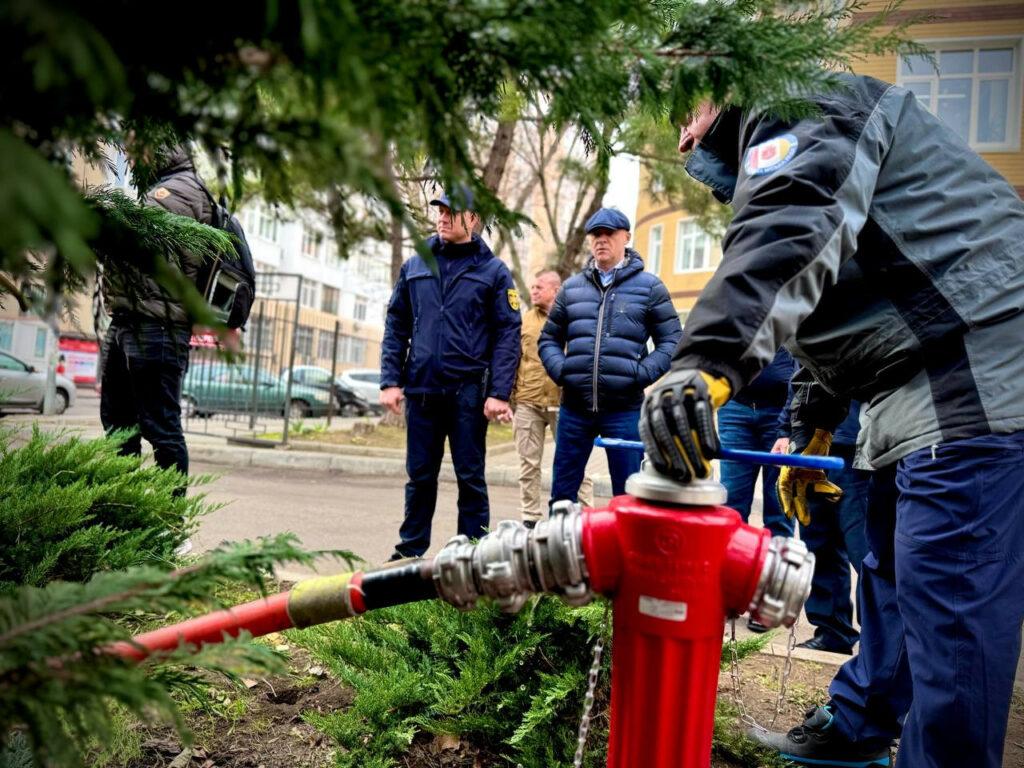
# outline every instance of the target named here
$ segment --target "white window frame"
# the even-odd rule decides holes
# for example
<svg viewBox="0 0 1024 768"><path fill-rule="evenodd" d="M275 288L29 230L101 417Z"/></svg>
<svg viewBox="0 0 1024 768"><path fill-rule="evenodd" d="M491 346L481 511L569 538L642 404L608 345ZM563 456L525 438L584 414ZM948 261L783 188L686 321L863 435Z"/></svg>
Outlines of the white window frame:
<svg viewBox="0 0 1024 768"><path fill-rule="evenodd" d="M303 255L307 258L314 260L319 261L322 253L323 234L319 230L304 225L301 248Z"/></svg>
<svg viewBox="0 0 1024 768"><path fill-rule="evenodd" d="M916 41L937 56L942 51L970 50L974 52L974 73L948 76L972 80L972 88L969 133L969 144L975 151L988 153L1003 152L1016 152L1021 150L1022 74L1022 57L1024 53L1024 36L986 36L978 37L920 39ZM977 72L978 51L999 48L1012 48L1014 52L1014 67L1010 80L1007 109L1007 142L976 142L978 123L978 109L980 84L987 76ZM898 56L896 64L897 84L902 87L911 82L931 82L930 100L932 108L928 110L937 115L939 75L932 69L925 75L903 75L902 70L902 56Z"/></svg>
<svg viewBox="0 0 1024 768"><path fill-rule="evenodd" d="M10 352L13 351L15 330L15 323L11 320L0 320L0 326L6 329L4 333L0 335L0 340L7 340L6 344L0 342L0 351Z"/></svg>
<svg viewBox="0 0 1024 768"><path fill-rule="evenodd" d="M368 307L368 302L366 298L356 296L353 308L353 318L357 321L365 321L367 317Z"/></svg>
<svg viewBox="0 0 1024 768"><path fill-rule="evenodd" d="M674 268L674 274L714 272L716 267L711 264L714 244L710 235L702 230L697 223L695 217L682 218L677 222L676 233ZM683 266L684 244L685 239L695 241L699 236L706 239L705 261L701 267ZM697 233L684 235L683 229L688 225L693 225Z"/></svg>
<svg viewBox="0 0 1024 768"><path fill-rule="evenodd" d="M258 217L257 233L262 239L277 243L279 232L279 218L273 210L267 207L261 207Z"/></svg>
<svg viewBox="0 0 1024 768"><path fill-rule="evenodd" d="M660 275L661 265L661 259L664 240L662 223L651 227L648 238L648 246L647 250L649 258L649 271L656 275Z"/></svg>

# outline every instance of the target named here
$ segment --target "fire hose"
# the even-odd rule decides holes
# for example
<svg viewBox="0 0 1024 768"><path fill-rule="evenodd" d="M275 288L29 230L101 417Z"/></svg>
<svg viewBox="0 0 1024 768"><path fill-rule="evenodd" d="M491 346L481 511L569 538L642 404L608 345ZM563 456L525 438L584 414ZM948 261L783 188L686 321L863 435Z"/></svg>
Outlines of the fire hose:
<svg viewBox="0 0 1024 768"><path fill-rule="evenodd" d="M366 571L308 579L289 591L143 634L115 647L114 651L134 660L183 645L199 646L247 631L254 636L354 617L373 609L438 598L466 611L488 598L506 612L517 612L533 594L556 594L569 605L584 605L600 593L613 602L611 717L607 766L614 768L642 765L649 768L705 768L709 765L724 620L747 612L767 627L792 626L809 594L814 560L804 544L743 523L736 511L725 506L725 488L713 481L677 484L646 467L627 481L625 495L614 498L606 508L583 510L577 503L557 502L548 517L531 529L508 519L477 542L457 535L432 559L414 560ZM783 458L817 459L817 466L832 468L836 459L791 456Z"/></svg>

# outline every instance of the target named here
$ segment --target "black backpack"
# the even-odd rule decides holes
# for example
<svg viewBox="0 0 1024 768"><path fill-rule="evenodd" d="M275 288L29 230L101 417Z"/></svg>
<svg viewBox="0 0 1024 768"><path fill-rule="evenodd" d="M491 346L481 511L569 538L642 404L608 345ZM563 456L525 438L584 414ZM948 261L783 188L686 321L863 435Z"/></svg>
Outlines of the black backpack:
<svg viewBox="0 0 1024 768"><path fill-rule="evenodd" d="M245 327L254 302L256 285L254 264L244 231L238 219L226 209L224 198L219 204L200 180L200 185L210 201L212 212L211 226L226 232L233 236L236 259L218 259L203 264L197 277L196 285L204 297L228 328L235 329Z"/></svg>

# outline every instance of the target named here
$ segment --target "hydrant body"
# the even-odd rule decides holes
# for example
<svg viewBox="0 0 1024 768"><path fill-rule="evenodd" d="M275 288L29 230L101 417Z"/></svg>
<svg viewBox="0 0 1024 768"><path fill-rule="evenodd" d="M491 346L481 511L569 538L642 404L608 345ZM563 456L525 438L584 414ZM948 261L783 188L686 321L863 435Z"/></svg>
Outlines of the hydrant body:
<svg viewBox="0 0 1024 768"><path fill-rule="evenodd" d="M629 495L615 498L607 508L583 512L582 544L592 590L612 597L614 605L611 718L608 768L706 768L710 762L715 703L725 618L746 612L761 580L771 538L769 532L745 525L736 511L722 506L687 507L647 502Z"/></svg>

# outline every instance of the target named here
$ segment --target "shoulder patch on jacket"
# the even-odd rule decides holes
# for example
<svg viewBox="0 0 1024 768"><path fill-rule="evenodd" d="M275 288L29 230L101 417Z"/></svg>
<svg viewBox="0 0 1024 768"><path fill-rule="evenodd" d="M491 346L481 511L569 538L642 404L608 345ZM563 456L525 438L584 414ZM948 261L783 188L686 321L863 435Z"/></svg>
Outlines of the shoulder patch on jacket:
<svg viewBox="0 0 1024 768"><path fill-rule="evenodd" d="M509 288L507 291L507 296L509 305L513 311L518 311L520 308L520 298L517 289L513 288Z"/></svg>
<svg viewBox="0 0 1024 768"><path fill-rule="evenodd" d="M161 200L165 199L171 195L171 192L165 187L160 186L154 191L153 195L156 200Z"/></svg>
<svg viewBox="0 0 1024 768"><path fill-rule="evenodd" d="M797 137L791 133L787 133L748 148L744 161L744 169L748 175L755 176L765 175L778 169L790 162L797 153L799 145Z"/></svg>

